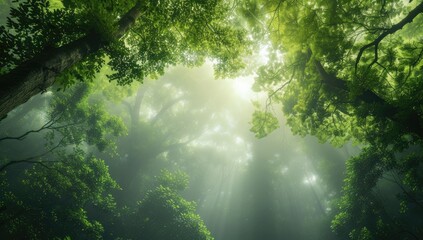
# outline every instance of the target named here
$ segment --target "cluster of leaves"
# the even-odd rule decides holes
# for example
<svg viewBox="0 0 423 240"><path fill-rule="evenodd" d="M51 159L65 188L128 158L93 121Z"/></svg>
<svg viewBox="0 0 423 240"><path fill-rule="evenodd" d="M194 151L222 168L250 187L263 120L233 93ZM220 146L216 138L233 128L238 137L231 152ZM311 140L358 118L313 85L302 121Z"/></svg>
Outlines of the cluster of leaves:
<svg viewBox="0 0 423 240"><path fill-rule="evenodd" d="M357 156L347 161L347 175L344 181L343 194L337 203L337 213L332 222L332 229L343 236L348 236L352 239L408 239L408 237L418 235L422 232L422 227L420 223L413 221L422 213L423 207L420 203L423 194L421 181L422 177L421 150L417 149L406 154L396 155L392 149L381 149L373 146L366 148ZM386 181L398 188L399 193L397 195L399 203L398 212L393 214L391 209L386 209L387 202L381 199L379 190L382 186L381 179ZM408 218L414 223L410 225L403 221Z"/></svg>
<svg viewBox="0 0 423 240"><path fill-rule="evenodd" d="M66 145L77 145L86 144L96 146L98 150L103 151L107 149L114 151L116 147L113 138L126 134L126 127L119 117L110 115L105 109L104 103L100 101L96 102L90 102L89 96L95 89L92 84L80 83L66 92L58 93L53 100L51 109L49 115L51 119L56 119L54 130L49 133L48 138L51 144L59 138L63 138L62 142Z"/></svg>
<svg viewBox="0 0 423 240"><path fill-rule="evenodd" d="M63 5L65 9L73 9L87 17L87 29L94 29L101 34L106 38L112 38L113 34L116 29L115 21L130 9L137 2L134 0L122 0L118 1L108 0L103 1L91 0L62 0Z"/></svg>
<svg viewBox="0 0 423 240"><path fill-rule="evenodd" d="M251 124L254 126L250 129L250 130L255 133L256 138L261 138L265 137L269 133L273 131L279 127L279 123L276 117L272 114L268 112L256 111L253 114L253 119Z"/></svg>
<svg viewBox="0 0 423 240"><path fill-rule="evenodd" d="M8 238L39 239L52 239L56 238L63 239L67 237L74 239L100 239L104 230L98 219L92 219L87 210L93 207L109 211L113 211L115 207L114 201L110 191L119 187L109 174L108 169L103 160L92 157L86 157L82 151L76 151L70 155L59 154L56 162L46 165L37 164L25 171L23 178L19 183L3 188L0 200L2 210L0 216L3 222L2 226L3 232L7 234ZM1 182L6 183L4 177Z"/></svg>
<svg viewBox="0 0 423 240"><path fill-rule="evenodd" d="M117 80L119 84L126 84L135 79L142 79L147 76L156 77L163 74L166 67L178 64L193 66L201 65L208 56L215 61L216 71L221 76L233 74L243 67L241 56L247 52L246 46L248 43L245 37L245 30L234 28L237 24L227 18L223 20L229 13L229 8L224 1L153 1L145 3L145 10L124 41L117 41L107 47L106 51L111 60L108 65L116 72L110 75L110 79Z"/></svg>
<svg viewBox="0 0 423 240"><path fill-rule="evenodd" d="M119 209L116 204L111 192L120 188L109 174L108 168L103 160L91 156L87 157L83 151L77 150L71 154L58 153L56 161L36 165L26 170L19 182L10 184L4 171L0 182L3 190L0 196L0 214L2 234L0 236L13 239L102 239L108 236L115 236L112 238L151 239L213 239L199 215L195 213L196 205L182 198L178 192L184 190L189 182L186 173L164 171L157 179L158 186L148 191L142 201L133 209Z"/></svg>
<svg viewBox="0 0 423 240"><path fill-rule="evenodd" d="M48 53L50 49L65 45L83 36L92 35L102 48L66 72L67 77L60 79L61 83L66 86L73 83L73 79L80 79L82 75L84 80L89 79L105 64L104 57L109 56L107 63L113 71L109 76L109 80L115 80L121 85L127 84L135 80L141 81L148 76L156 77L163 74L166 67L178 64L182 64L190 66L203 64L207 57L214 60L216 72L220 76L233 75L244 66L242 58L248 51L249 41L245 38L246 33L243 29L239 28L235 18L229 18L231 11L229 4L224 1L143 1L139 2L131 0L115 1L89 1L67 0L63 1L63 7L52 9L48 0L28 0L20 3L17 8L12 8L7 26L1 26L0 31L1 46L6 46L1 49L0 56L1 73L6 73L20 64L42 52ZM122 18L133 6L138 6L141 16L135 23L124 37L117 31Z"/></svg>
<svg viewBox="0 0 423 240"><path fill-rule="evenodd" d="M168 171L163 171L161 176L158 179L158 186L147 193L143 200L139 203L138 207L132 216L132 230L131 232L137 234L131 237L134 239L173 239L177 240L190 239L197 239L212 240L213 238L198 214L195 213L196 206L194 202L190 202L181 197L178 193L186 188L188 181L187 175L182 172L178 172L172 173Z"/></svg>
<svg viewBox="0 0 423 240"><path fill-rule="evenodd" d="M382 204L375 194L373 190L383 173L384 169L383 162L387 162L386 158L392 158L392 156L382 156L380 152L375 152L374 149L365 149L360 155L348 160L347 165L347 175L345 181L345 185L343 189L343 195L338 203L338 212L332 222L332 228L342 235L348 236L352 239L377 239L381 238L386 239L386 236L382 237L386 229L382 219L385 213Z"/></svg>
<svg viewBox="0 0 423 240"><path fill-rule="evenodd" d="M82 14L77 12L72 9L64 8L51 8L49 0L29 0L20 2L18 6L11 9L10 16L7 20L6 26L0 25L0 44L3 48L0 48L0 74L6 73L20 64L32 58L42 51L46 53L52 48L61 46L70 42L83 35L87 28L87 20Z"/></svg>

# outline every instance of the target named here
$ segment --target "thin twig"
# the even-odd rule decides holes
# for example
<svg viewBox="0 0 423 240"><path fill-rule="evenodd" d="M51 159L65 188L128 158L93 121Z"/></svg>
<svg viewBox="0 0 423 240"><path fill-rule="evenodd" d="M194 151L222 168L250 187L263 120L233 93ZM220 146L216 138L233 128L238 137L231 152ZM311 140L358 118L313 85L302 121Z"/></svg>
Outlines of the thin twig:
<svg viewBox="0 0 423 240"><path fill-rule="evenodd" d="M36 130L32 130L28 131L23 134L19 136L14 137L8 136L0 138L0 141L7 140L23 140L28 135L32 133L37 133L47 129L52 129L55 127L51 127L60 120L61 116L61 114L55 117L54 117L48 121L42 126L38 129Z"/></svg>
<svg viewBox="0 0 423 240"><path fill-rule="evenodd" d="M19 160L12 160L0 167L0 172L5 170L9 166L21 163L34 163L39 164L43 166L48 168L45 164L45 163L54 162L58 162L56 161L39 161L35 160L38 159L52 152L56 149L60 147L65 137L63 137L54 147L45 152L41 154L23 159Z"/></svg>

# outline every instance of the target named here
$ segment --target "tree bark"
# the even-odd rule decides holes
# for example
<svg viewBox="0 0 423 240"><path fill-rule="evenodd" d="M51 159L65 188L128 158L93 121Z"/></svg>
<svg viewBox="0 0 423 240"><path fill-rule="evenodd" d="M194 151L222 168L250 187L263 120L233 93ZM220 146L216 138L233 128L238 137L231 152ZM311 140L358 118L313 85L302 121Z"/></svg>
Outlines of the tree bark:
<svg viewBox="0 0 423 240"><path fill-rule="evenodd" d="M137 4L132 8L117 22L118 28L111 40L106 40L99 32L92 32L66 45L56 48L49 48L45 49L32 59L23 63L5 75L0 76L0 119L5 118L10 111L29 100L31 97L43 92L49 87L53 85L56 78L64 71L70 68L90 55L96 52L114 40L117 40L124 36L133 25L142 12L142 6L141 2L137 2Z"/></svg>

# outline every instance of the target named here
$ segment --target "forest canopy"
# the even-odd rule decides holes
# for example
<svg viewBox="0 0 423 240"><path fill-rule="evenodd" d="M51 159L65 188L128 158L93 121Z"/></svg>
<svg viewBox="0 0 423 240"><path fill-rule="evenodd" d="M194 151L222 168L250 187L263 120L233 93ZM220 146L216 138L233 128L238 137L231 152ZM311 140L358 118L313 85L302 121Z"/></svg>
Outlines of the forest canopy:
<svg viewBox="0 0 423 240"><path fill-rule="evenodd" d="M54 83L60 83L64 88L77 80L88 81L106 64L112 71L108 76L110 80L114 80L123 85L135 81L141 81L146 77L154 77L163 74L166 67L178 64L193 66L203 64L207 56L214 63L216 74L224 76L234 74L243 66L242 56L248 52L248 40L244 29L238 27L237 18L230 18L231 10L230 2L222 1L120 1L116 3L112 1L70 1L56 2L56 8L47 0L33 0L21 2L11 10L5 26L1 25L0 32L1 49L0 56L0 82L2 86L0 94L0 117L5 117L8 112L34 95L44 91Z"/></svg>
<svg viewBox="0 0 423 240"><path fill-rule="evenodd" d="M409 230L407 225L396 218L387 216L382 203L378 201L373 192L380 180L387 177L401 187L401 205L411 211L420 208L421 192L415 183L421 181L421 170L423 130L422 39L423 3L418 1L247 1L245 14L250 20L261 16L262 21L252 22L257 25L267 24L274 54L269 64L260 68L254 87L255 91L266 91L268 95L267 102L253 114L253 129L258 137L262 137L278 127L275 123L275 115L271 105L279 105L293 133L303 136L311 134L323 142L328 141L335 145L340 146L351 141L363 146L363 152L347 162L345 184L338 205L338 213L332 222L332 228L342 235L355 239L407 239L422 235L421 230Z"/></svg>
<svg viewBox="0 0 423 240"><path fill-rule="evenodd" d="M0 238L11 239L215 239L421 239L423 235L423 62L423 1L281 0L121 0L117 1L77 0L0 0L0 221ZM253 92L241 97L235 94L251 82Z"/></svg>

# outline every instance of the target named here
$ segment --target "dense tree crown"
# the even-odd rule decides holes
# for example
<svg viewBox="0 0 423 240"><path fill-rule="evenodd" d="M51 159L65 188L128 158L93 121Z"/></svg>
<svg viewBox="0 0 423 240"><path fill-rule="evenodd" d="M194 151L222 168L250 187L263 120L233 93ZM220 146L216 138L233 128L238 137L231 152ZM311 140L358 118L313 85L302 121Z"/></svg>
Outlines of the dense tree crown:
<svg viewBox="0 0 423 240"><path fill-rule="evenodd" d="M231 18L231 3L226 1L98 1L54 1L54 6L47 0L31 0L20 2L18 6L12 8L6 26L0 26L0 57L1 111L0 115L3 117L16 106L55 83L60 83L66 87L77 79L87 81L106 64L112 69L108 79L115 80L122 85L136 80L141 82L145 77L162 75L166 67L178 64L191 66L203 64L206 58L212 59L217 74L223 76L234 74L243 66L242 57L247 51L248 41L244 30L238 27L237 18Z"/></svg>
<svg viewBox="0 0 423 240"><path fill-rule="evenodd" d="M255 85L256 89L270 92L271 101L283 102L283 110L293 131L302 135L310 133L317 136L324 141L328 140L335 143L341 143L353 138L358 141L373 141L395 135L410 134L416 138L422 138L421 107L421 56L420 32L417 30L421 24L422 5L417 2L407 3L400 1L375 3L368 1L357 3L353 1L338 1L296 2L292 3L288 2L266 2L262 11L271 11L268 22L274 47L279 53L269 65L261 69ZM369 131L376 128L379 131Z"/></svg>

